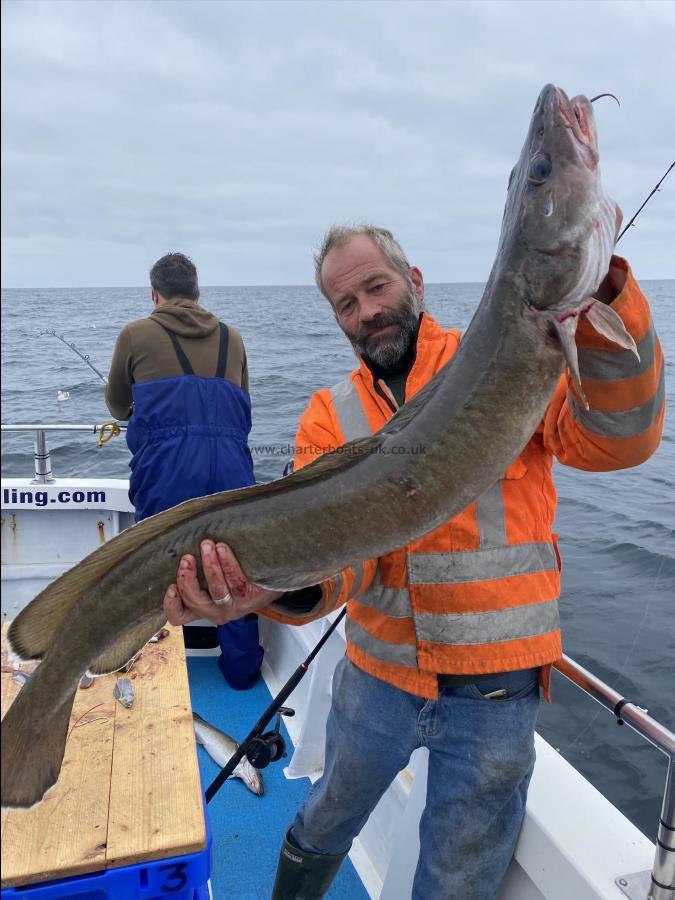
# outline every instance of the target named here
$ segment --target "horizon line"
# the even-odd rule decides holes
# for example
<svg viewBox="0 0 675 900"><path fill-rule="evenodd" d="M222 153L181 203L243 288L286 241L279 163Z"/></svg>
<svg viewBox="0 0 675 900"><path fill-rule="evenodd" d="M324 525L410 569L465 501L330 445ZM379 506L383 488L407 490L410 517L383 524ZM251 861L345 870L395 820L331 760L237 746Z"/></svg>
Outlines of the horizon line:
<svg viewBox="0 0 675 900"><path fill-rule="evenodd" d="M15 290L33 291L40 290L95 290L102 289L143 290L151 288L149 284L143 285L100 285L93 285L43 286L39 285L19 286L0 285L0 290L4 291ZM306 288L314 288L318 293L318 288L313 283L288 283L240 284L206 284L200 286L200 290L210 288L276 288L280 287L289 288L295 287ZM444 285L484 285L488 282L484 280L470 281L425 281L425 285L429 286ZM652 281L675 281L675 275L650 278L640 278L640 283Z"/></svg>
<svg viewBox="0 0 675 900"><path fill-rule="evenodd" d="M49 287L36 285L28 286L13 286L0 285L0 290L85 290L108 289L150 289L149 283L145 285L81 285L53 286ZM313 283L269 283L267 284L208 284L200 285L200 290L208 288L249 288L292 287L315 288L318 293L318 288ZM439 281L435 282L425 281L426 286L452 284L485 284L486 281L461 281L447 282ZM671 280L669 279L655 279L659 280Z"/></svg>

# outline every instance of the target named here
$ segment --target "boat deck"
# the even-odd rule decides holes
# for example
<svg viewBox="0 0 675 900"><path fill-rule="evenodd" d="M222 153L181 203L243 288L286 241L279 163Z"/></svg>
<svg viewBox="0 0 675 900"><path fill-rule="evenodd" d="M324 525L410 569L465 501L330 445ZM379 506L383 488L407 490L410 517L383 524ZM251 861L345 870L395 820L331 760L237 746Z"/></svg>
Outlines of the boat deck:
<svg viewBox="0 0 675 900"><path fill-rule="evenodd" d="M272 764L263 770L264 796L257 797L238 779L228 779L207 807L213 839L213 859L211 887L214 900L263 900L271 895L280 846L284 834L311 785L309 778L287 779L284 774L285 761ZM216 664L216 657L187 657L192 709L237 740L244 738L270 701L271 695L262 678L249 691L241 692L231 689L224 680ZM327 896L331 900L365 900L368 895L351 862L347 858ZM202 747L198 746L199 763L204 791L220 770ZM293 748L285 726L283 731L290 754Z"/></svg>
<svg viewBox="0 0 675 900"><path fill-rule="evenodd" d="M214 656L187 658L187 680L180 629L171 629L169 639L147 646L131 672L136 698L132 710L126 710L112 698L115 675L96 680L90 689L78 691L73 717L78 726L72 730L60 781L43 802L27 812L2 810L3 887L97 872L109 866L122 866L198 850L204 847L204 828L200 796L220 770L201 745L197 747L201 790L194 759L190 706L207 720L241 741L272 699L263 679L247 692L231 690L220 673ZM258 798L237 778L225 783L207 808L212 836L211 892L214 900L261 900L271 894L281 840L312 783L308 778L286 779L283 761L263 770L264 796ZM358 900L369 897L351 862L346 860L328 896L334 900ZM21 689L12 679L4 640L9 623L3 623L3 710ZM293 746L284 728L289 753Z"/></svg>
<svg viewBox="0 0 675 900"><path fill-rule="evenodd" d="M524 822L512 863L500 893L500 900L566 900L571 896L592 900L618 900L625 895L622 885L636 873L648 881L655 859L659 876L664 862L652 843L537 734L537 757ZM285 777L283 762L264 769L265 797L253 796L238 779L226 783L207 809L213 838L212 896L217 900L263 900L270 895L282 836L323 765L325 721L329 711L333 669L345 650L343 629L337 629L289 700L297 715L287 721L296 746L288 745L290 780ZM14 617L44 587L110 537L132 524L127 482L119 479L62 479L44 484L25 479L2 479L3 559L3 619ZM188 657L189 693L184 662L185 693L177 723L146 733L123 770L136 772L138 755L155 754L162 762L146 782L163 809L174 791L171 757L180 769L192 759L195 805L201 811L202 791L213 781L218 769L201 747L196 752L189 706L240 741L270 702L270 692L277 692L325 633L329 618L294 628L261 618L260 638L265 649L264 680L244 694L231 690L223 680L214 656ZM420 748L386 792L357 839L330 892L330 898L402 900L409 897L418 854L420 817L425 803L428 753ZM94 711L97 686L78 693L86 703L71 739L91 741L75 766L67 765L61 779L72 787L58 815L70 815L77 828L53 828L49 819L33 836L45 849L53 843L57 865L51 866L45 854L39 859L41 878L64 873L59 854L66 843L77 843L82 872L100 869L107 856L126 859L122 829L111 831L110 851L97 834L104 829L109 783L101 777L98 792L87 789L77 775L92 775L106 738L95 739L99 729L111 729L112 715L122 723L124 711L106 695ZM622 709L623 721L675 761L675 736L630 701ZM621 695L566 658L557 666L573 682L612 712ZM165 832L186 830L186 810L180 805L165 817L160 830L139 808L129 821L139 829L149 829L154 842ZM124 777L113 780L111 798L124 794L140 801L140 795ZM94 805L102 825L83 828L78 810ZM21 829L10 827L3 811L2 836L17 845L23 841ZM664 811L672 818L672 777L666 784ZM15 883L26 883L25 869L13 872ZM16 690L8 671L3 677L10 691ZM608 721L607 740L616 732ZM162 736L160 753L155 741Z"/></svg>

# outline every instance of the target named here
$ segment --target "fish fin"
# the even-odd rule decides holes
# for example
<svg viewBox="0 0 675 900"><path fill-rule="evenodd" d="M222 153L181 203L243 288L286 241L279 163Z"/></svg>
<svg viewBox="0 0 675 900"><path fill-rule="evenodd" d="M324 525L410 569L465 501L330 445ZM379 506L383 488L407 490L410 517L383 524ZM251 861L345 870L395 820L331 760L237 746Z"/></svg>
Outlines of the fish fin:
<svg viewBox="0 0 675 900"><path fill-rule="evenodd" d="M52 643L67 615L86 592L92 589L110 569L149 541L186 520L213 510L219 510L255 495L267 495L286 491L299 481L311 481L337 469L350 467L378 446L382 439L375 435L353 441L334 452L325 454L292 475L267 484L214 494L187 501L144 520L111 539L49 585L26 606L13 621L8 632L9 650L21 661L42 659Z"/></svg>
<svg viewBox="0 0 675 900"><path fill-rule="evenodd" d="M596 300L585 314L590 323L598 333L625 349L633 351L639 362L640 358L636 343L626 328L621 318L616 311L606 304Z"/></svg>
<svg viewBox="0 0 675 900"><path fill-rule="evenodd" d="M45 794L58 780L64 756L72 708L77 686L57 705L36 702L36 698L41 696L41 679L36 676L41 666L16 697L2 722L1 773L1 804L3 808L29 808L42 800Z"/></svg>
<svg viewBox="0 0 675 900"><path fill-rule="evenodd" d="M42 659L47 651L66 616L79 600L79 595L71 589L69 572L52 583L33 599L18 615L10 625L7 636L9 657L20 662Z"/></svg>
<svg viewBox="0 0 675 900"><path fill-rule="evenodd" d="M129 662L148 641L157 630L165 624L166 618L162 610L149 615L126 630L101 654L89 668L89 674L96 676L106 675L120 670Z"/></svg>
<svg viewBox="0 0 675 900"><path fill-rule="evenodd" d="M588 411L589 407L581 382L579 370L577 349L575 337L578 321L577 315L571 315L561 321L552 315L550 319L560 343L567 366L579 396L584 406Z"/></svg>

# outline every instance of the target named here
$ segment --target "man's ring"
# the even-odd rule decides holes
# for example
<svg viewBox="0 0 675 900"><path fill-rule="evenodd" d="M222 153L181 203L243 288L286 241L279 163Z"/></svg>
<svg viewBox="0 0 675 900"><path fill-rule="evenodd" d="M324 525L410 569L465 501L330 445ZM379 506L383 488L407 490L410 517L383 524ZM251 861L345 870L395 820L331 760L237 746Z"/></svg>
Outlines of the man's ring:
<svg viewBox="0 0 675 900"><path fill-rule="evenodd" d="M230 593L227 594L221 598L216 599L214 598L213 602L217 605L228 605L232 603L232 598Z"/></svg>

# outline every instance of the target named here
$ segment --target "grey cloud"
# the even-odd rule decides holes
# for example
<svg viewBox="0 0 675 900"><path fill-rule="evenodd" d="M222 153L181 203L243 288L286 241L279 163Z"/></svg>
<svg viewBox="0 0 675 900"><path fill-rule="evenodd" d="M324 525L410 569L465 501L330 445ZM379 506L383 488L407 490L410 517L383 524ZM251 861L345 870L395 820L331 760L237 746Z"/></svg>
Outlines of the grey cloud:
<svg viewBox="0 0 675 900"><path fill-rule="evenodd" d="M3 5L3 278L6 285L142 284L150 262L168 248L188 250L198 263L202 283L307 283L312 279L310 250L328 224L342 219L377 221L392 228L431 281L484 280L494 256L509 169L517 157L537 91L550 80L572 93L611 90L622 99L621 110L608 103L598 108L604 182L628 215L634 211L675 154L675 128L669 84L673 82L674 7L664 3L334 3L108 2L8 2ZM675 177L648 207L622 248L643 278L674 276Z"/></svg>

